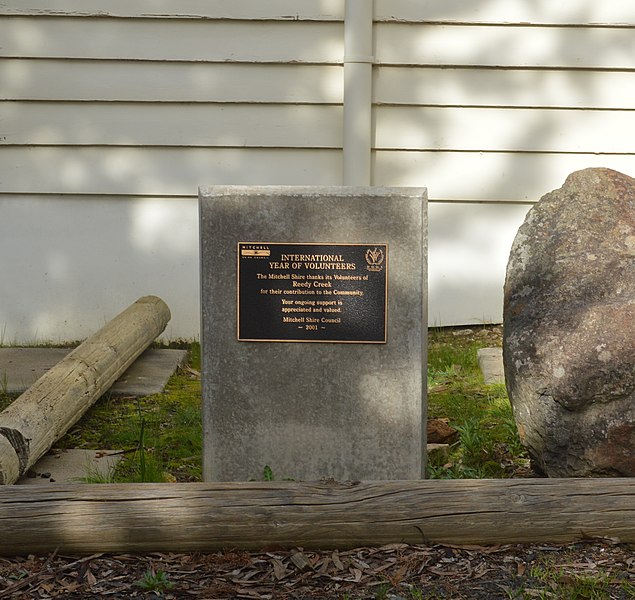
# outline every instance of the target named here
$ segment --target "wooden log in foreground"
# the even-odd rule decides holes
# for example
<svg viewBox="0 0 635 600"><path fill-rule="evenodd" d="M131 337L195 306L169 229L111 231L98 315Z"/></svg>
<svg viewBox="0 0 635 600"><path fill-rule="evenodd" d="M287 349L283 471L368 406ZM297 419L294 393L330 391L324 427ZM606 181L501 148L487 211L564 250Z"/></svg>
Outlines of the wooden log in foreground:
<svg viewBox="0 0 635 600"><path fill-rule="evenodd" d="M0 484L12 484L48 451L51 447L125 371L165 328L170 318L169 308L159 297L147 296L139 299L84 342L45 374L0 414Z"/></svg>
<svg viewBox="0 0 635 600"><path fill-rule="evenodd" d="M318 483L226 483L79 485L16 486L0 488L0 555L46 553L56 550L67 553L171 551L175 552L212 551L224 548L262 549L268 547L340 548L401 542L412 543L489 544L537 542L561 543L600 538L635 543L635 480L629 479L541 479L537 480L455 480L367 482L340 484Z"/></svg>

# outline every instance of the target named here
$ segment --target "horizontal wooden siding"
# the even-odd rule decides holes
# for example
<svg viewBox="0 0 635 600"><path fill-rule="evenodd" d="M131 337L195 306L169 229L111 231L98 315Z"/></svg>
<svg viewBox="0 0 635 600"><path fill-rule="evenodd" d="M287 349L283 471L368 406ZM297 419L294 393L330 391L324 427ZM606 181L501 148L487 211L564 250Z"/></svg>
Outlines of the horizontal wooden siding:
<svg viewBox="0 0 635 600"><path fill-rule="evenodd" d="M128 204L144 198L145 214L168 199L186 204L189 215L198 184L342 184L345 0L105 0L97 6L80 0L13 0L0 4L0 202L34 204L39 197L66 207L63 198L85 204L117 199ZM635 7L621 0L554 2L375 0L372 147L372 184L428 187L430 196L430 321L436 325L500 320L502 278L509 244L527 208L546 192L561 185L568 172L590 166L608 166L635 175L635 149L631 141L635 125Z"/></svg>

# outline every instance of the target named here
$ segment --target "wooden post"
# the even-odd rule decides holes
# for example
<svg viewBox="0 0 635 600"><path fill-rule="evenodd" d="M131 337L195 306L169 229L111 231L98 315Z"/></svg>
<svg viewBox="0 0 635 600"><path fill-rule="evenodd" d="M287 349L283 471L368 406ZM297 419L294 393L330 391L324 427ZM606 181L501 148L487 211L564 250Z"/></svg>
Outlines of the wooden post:
<svg viewBox="0 0 635 600"><path fill-rule="evenodd" d="M402 542L410 543L489 544L542 542L565 543L604 537L626 543L635 543L635 522L631 516L635 500L634 479L514 479L510 480L452 480L356 482L347 484L276 482L269 483L93 484L30 486L7 486L0 489L0 554L7 555L50 552L56 549L64 553L124 552L204 552L228 548L261 549L267 547L341 548Z"/></svg>
<svg viewBox="0 0 635 600"><path fill-rule="evenodd" d="M147 296L139 299L84 342L44 375L0 414L0 484L12 484L44 455L51 447L119 377L165 328L170 318L169 308L159 297Z"/></svg>

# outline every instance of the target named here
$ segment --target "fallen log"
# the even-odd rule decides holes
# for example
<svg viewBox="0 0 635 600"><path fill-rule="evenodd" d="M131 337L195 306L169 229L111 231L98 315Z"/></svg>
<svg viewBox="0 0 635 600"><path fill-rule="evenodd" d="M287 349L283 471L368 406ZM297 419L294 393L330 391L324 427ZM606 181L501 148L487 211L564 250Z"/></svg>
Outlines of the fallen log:
<svg viewBox="0 0 635 600"><path fill-rule="evenodd" d="M39 379L0 414L0 484L12 484L44 455L51 447L122 374L165 328L170 318L169 308L159 297L147 296L139 299L85 341Z"/></svg>
<svg viewBox="0 0 635 600"><path fill-rule="evenodd" d="M267 547L342 548L393 543L499 544L540 542L568 543L599 538L635 543L635 481L631 479L537 479L528 480L473 480L389 481L338 483L228 483L65 485L58 484L36 487L0 487L0 555L59 552L72 553L121 552L207 552L225 548L262 549Z"/></svg>

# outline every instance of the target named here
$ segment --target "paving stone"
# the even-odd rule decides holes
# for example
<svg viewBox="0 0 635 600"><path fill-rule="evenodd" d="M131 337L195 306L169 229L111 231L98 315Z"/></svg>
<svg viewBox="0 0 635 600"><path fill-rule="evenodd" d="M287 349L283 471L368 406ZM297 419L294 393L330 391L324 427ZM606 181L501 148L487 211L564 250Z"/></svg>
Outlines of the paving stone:
<svg viewBox="0 0 635 600"><path fill-rule="evenodd" d="M187 351L168 349L147 349L115 383L109 392L119 395L142 396L163 392L169 378L186 359ZM72 350L67 348L28 348L8 347L0 349L0 390L13 395L22 393L50 369L63 359Z"/></svg>
<svg viewBox="0 0 635 600"><path fill-rule="evenodd" d="M481 370L486 384L505 383L503 363L502 348L483 348L478 350L477 355L478 363Z"/></svg>
<svg viewBox="0 0 635 600"><path fill-rule="evenodd" d="M106 478L122 457L122 453L112 450L101 450L70 449L66 450L52 450L40 459L29 472L18 481L15 485L41 485L67 483L81 483L84 477L99 475Z"/></svg>

